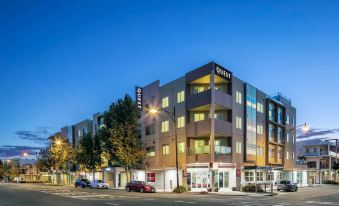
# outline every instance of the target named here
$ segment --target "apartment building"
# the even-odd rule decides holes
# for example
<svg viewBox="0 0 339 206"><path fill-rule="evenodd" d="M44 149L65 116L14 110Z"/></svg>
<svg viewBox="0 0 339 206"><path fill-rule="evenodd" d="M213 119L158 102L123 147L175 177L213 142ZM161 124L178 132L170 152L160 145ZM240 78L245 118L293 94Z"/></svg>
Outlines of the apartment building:
<svg viewBox="0 0 339 206"><path fill-rule="evenodd" d="M334 181L339 181L339 172L334 170L333 167L336 162L339 162L339 156L337 152L336 144L334 142L321 140L311 140L307 141L302 141L297 143L297 150L298 156L302 156L306 158L307 167L308 173L308 180L313 184L321 184L325 181L329 180Z"/></svg>
<svg viewBox="0 0 339 206"><path fill-rule="evenodd" d="M145 173L138 178L156 186L158 190L170 191L176 187L176 152L175 133L177 133L177 145L180 185L185 185L192 191L206 191L210 189L221 191L229 191L234 187L239 190L242 185L255 182L276 181L283 179L295 180L297 173L295 166L296 109L292 105L290 100L280 94L274 97L269 96L252 85L235 77L232 72L215 63L211 62L189 72L175 80L163 85L156 81L142 87L137 87L136 91L138 107L143 111L140 119L141 133L141 140L146 151L146 159L144 163ZM176 129L170 115L162 110L175 114ZM153 109L160 110L156 115L149 111Z"/></svg>

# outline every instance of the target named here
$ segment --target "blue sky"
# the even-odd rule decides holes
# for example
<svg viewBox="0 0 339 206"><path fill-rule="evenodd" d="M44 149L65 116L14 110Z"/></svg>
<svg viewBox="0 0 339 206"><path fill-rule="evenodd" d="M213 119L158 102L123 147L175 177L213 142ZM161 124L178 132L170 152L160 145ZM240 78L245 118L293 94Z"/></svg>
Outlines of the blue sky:
<svg viewBox="0 0 339 206"><path fill-rule="evenodd" d="M339 64L339 1L246 1L74 1L18 1L0 1L0 158L18 155L21 151L39 148L46 137L63 126L76 123L86 118L91 118L93 113L105 110L109 104L126 93L133 95L134 85L144 85L159 78L163 84L197 67L213 60L232 71L237 76L269 94L274 94L279 91L291 98L293 103L298 110L298 123L308 122L320 135L335 135L339 126L338 92Z"/></svg>

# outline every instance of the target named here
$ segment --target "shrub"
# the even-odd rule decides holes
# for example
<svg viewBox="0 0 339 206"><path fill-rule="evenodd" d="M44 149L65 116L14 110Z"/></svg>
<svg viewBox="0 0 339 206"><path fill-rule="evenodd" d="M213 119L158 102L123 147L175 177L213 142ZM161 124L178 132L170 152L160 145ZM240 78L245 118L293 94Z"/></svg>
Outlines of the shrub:
<svg viewBox="0 0 339 206"><path fill-rule="evenodd" d="M255 192L256 190L256 186L257 188L257 192L261 192L263 191L260 185L255 186L255 184L250 184L252 183L248 184L242 187L241 190L243 192Z"/></svg>
<svg viewBox="0 0 339 206"><path fill-rule="evenodd" d="M173 190L173 193L182 193L187 192L187 191L186 187L182 186L180 186L176 188Z"/></svg>
<svg viewBox="0 0 339 206"><path fill-rule="evenodd" d="M322 183L325 184L336 184L338 183L332 180L326 180Z"/></svg>

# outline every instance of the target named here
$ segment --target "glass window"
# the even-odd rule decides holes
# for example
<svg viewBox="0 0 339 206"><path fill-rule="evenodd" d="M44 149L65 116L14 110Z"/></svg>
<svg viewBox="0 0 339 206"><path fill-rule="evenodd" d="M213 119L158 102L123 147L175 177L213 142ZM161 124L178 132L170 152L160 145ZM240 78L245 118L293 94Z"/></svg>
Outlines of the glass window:
<svg viewBox="0 0 339 206"><path fill-rule="evenodd" d="M274 133L276 133L276 129L275 125L271 124L269 124L269 141L274 142L276 142L275 136L277 135Z"/></svg>
<svg viewBox="0 0 339 206"><path fill-rule="evenodd" d="M178 146L177 150L178 148L178 153L181 154L185 153L185 142L182 142L178 143L178 144L177 148Z"/></svg>
<svg viewBox="0 0 339 206"><path fill-rule="evenodd" d="M275 121L275 115L276 111L275 106L273 103L269 103L269 120L271 121Z"/></svg>
<svg viewBox="0 0 339 206"><path fill-rule="evenodd" d="M147 157L155 156L155 147L154 146L152 147L147 147L146 150L146 157Z"/></svg>
<svg viewBox="0 0 339 206"><path fill-rule="evenodd" d="M241 154L242 152L242 146L241 142L236 142L236 152L237 154Z"/></svg>
<svg viewBox="0 0 339 206"><path fill-rule="evenodd" d="M263 172L257 172L257 181L263 181Z"/></svg>
<svg viewBox="0 0 339 206"><path fill-rule="evenodd" d="M236 128L238 129L242 129L242 118L237 116L236 117Z"/></svg>
<svg viewBox="0 0 339 206"><path fill-rule="evenodd" d="M292 156L293 161L295 159L294 152L292 152L291 154Z"/></svg>
<svg viewBox="0 0 339 206"><path fill-rule="evenodd" d="M259 124L257 124L257 134L258 134L262 135L263 133L263 125Z"/></svg>
<svg viewBox="0 0 339 206"><path fill-rule="evenodd" d="M288 161L289 157L289 151L286 151L286 158Z"/></svg>
<svg viewBox="0 0 339 206"><path fill-rule="evenodd" d="M145 127L145 134L146 136L155 134L155 128L154 124L150 125L149 125Z"/></svg>
<svg viewBox="0 0 339 206"><path fill-rule="evenodd" d="M287 133L286 136L286 142L289 142L289 133Z"/></svg>
<svg viewBox="0 0 339 206"><path fill-rule="evenodd" d="M286 114L286 124L289 124L290 123L290 119L288 114Z"/></svg>
<svg viewBox="0 0 339 206"><path fill-rule="evenodd" d="M167 119L165 122L164 120L161 124L161 131L162 133L170 131L169 130L169 122Z"/></svg>
<svg viewBox="0 0 339 206"><path fill-rule="evenodd" d="M295 143L295 137L296 136L292 135L292 142Z"/></svg>
<svg viewBox="0 0 339 206"><path fill-rule="evenodd" d="M242 104L242 93L238 91L236 91L236 101L238 104Z"/></svg>
<svg viewBox="0 0 339 206"><path fill-rule="evenodd" d="M209 152L209 145L207 140L195 140L194 143L195 141L194 147L195 145L194 150L194 154L208 154Z"/></svg>
<svg viewBox="0 0 339 206"><path fill-rule="evenodd" d="M166 97L162 99L162 108L165 108L169 106L169 97Z"/></svg>
<svg viewBox="0 0 339 206"><path fill-rule="evenodd" d="M194 116L194 122L203 121L205 118L205 114L203 113L195 113Z"/></svg>
<svg viewBox="0 0 339 206"><path fill-rule="evenodd" d="M248 182L253 182L254 180L254 172L245 172L245 180Z"/></svg>
<svg viewBox="0 0 339 206"><path fill-rule="evenodd" d="M257 111L261 113L264 113L263 104L259 103L257 103Z"/></svg>
<svg viewBox="0 0 339 206"><path fill-rule="evenodd" d="M204 91L206 89L202 86L195 86L193 89L193 93L196 94Z"/></svg>
<svg viewBox="0 0 339 206"><path fill-rule="evenodd" d="M155 173L147 173L147 182L155 182Z"/></svg>
<svg viewBox="0 0 339 206"><path fill-rule="evenodd" d="M182 117L177 118L177 128L181 128L185 127L185 116L180 116Z"/></svg>
<svg viewBox="0 0 339 206"><path fill-rule="evenodd" d="M277 129L278 133L278 143L281 144L283 143L283 131L281 127L278 127L278 131Z"/></svg>
<svg viewBox="0 0 339 206"><path fill-rule="evenodd" d="M263 147L259 146L257 148L257 155L259 156L263 156Z"/></svg>
<svg viewBox="0 0 339 206"><path fill-rule="evenodd" d="M183 91L179 92L177 94L177 103L180 103L185 101L185 92Z"/></svg>
<svg viewBox="0 0 339 206"><path fill-rule="evenodd" d="M266 181L272 181L270 180L274 181L274 173L272 172L267 172Z"/></svg>
<svg viewBox="0 0 339 206"><path fill-rule="evenodd" d="M169 153L169 145L167 144L168 145L163 145L162 147L163 155L168 155Z"/></svg>
<svg viewBox="0 0 339 206"><path fill-rule="evenodd" d="M214 119L216 119L223 120L224 118L223 117L223 113L215 113L214 115Z"/></svg>

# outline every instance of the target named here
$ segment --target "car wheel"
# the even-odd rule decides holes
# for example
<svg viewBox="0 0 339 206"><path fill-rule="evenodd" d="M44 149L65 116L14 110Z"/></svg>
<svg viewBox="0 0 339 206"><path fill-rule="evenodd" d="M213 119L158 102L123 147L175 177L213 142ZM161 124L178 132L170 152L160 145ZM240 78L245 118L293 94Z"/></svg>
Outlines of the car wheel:
<svg viewBox="0 0 339 206"><path fill-rule="evenodd" d="M295 192L299 191L298 190L298 186L296 189L295 187Z"/></svg>
<svg viewBox="0 0 339 206"><path fill-rule="evenodd" d="M280 190L281 189L277 189L278 193Z"/></svg>
<svg viewBox="0 0 339 206"><path fill-rule="evenodd" d="M144 192L144 188L140 188L140 192L143 193Z"/></svg>
<svg viewBox="0 0 339 206"><path fill-rule="evenodd" d="M130 192L130 188L128 187L126 187L126 191L129 192Z"/></svg>
<svg viewBox="0 0 339 206"><path fill-rule="evenodd" d="M100 189L99 186L100 185L97 185L97 189Z"/></svg>

